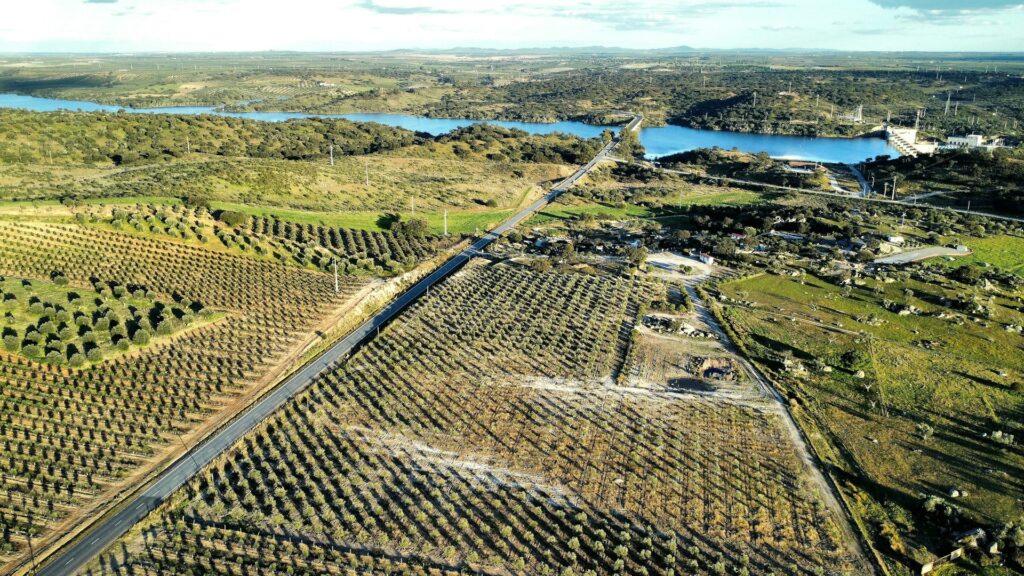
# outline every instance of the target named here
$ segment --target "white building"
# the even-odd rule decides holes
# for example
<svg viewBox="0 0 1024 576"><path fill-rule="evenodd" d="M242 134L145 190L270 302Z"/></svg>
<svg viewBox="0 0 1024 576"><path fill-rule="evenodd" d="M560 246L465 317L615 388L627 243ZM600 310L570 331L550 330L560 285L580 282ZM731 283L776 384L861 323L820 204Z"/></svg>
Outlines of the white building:
<svg viewBox="0 0 1024 576"><path fill-rule="evenodd" d="M999 138L989 139L982 135L976 134L962 136L952 136L948 137L946 143L940 145L940 149L946 150L965 149L985 149L990 150L1005 147L1003 140Z"/></svg>
<svg viewBox="0 0 1024 576"><path fill-rule="evenodd" d="M888 142L898 150L901 154L914 157L920 154L930 154L935 151L936 146L929 142L918 142L918 130L915 128L905 128L886 125L884 129Z"/></svg>

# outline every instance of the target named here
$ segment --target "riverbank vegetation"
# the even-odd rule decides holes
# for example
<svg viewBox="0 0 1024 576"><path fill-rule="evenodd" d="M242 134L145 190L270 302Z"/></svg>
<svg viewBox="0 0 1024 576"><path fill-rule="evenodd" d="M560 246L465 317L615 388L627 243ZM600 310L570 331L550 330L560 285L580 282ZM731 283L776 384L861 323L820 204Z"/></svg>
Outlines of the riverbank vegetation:
<svg viewBox="0 0 1024 576"><path fill-rule="evenodd" d="M665 156L658 159L658 164L666 168L683 171L691 174L730 178L787 187L831 190L827 169L817 163L809 162L794 162L772 159L765 153L752 154L738 151L728 151L716 148L702 148L687 152ZM799 167L791 166L798 163Z"/></svg>
<svg viewBox="0 0 1024 576"><path fill-rule="evenodd" d="M1013 59L988 60L959 55L754 53L738 51L709 54L691 50L631 51L593 49L561 53L541 51L509 52L502 58L468 52L449 55L367 54L262 54L258 59L205 54L173 59L159 56L70 58L37 56L31 66L9 66L0 71L0 91L106 102L133 107L188 105L228 106L233 110L287 111L324 113L397 112L435 117L550 121L570 119L599 124L620 123L624 111L644 113L648 124L670 123L699 128L781 134L822 135L856 135L878 126L888 118L910 127L921 109L925 134L939 136L972 132L1020 137L1024 132L1021 63ZM946 98L956 103L956 113L945 113Z"/></svg>
<svg viewBox="0 0 1024 576"><path fill-rule="evenodd" d="M450 233L472 232L540 194L544 187L570 174L573 166L588 161L602 145L598 139L588 140L560 134L532 136L518 130L478 125L435 137L377 125L328 120L311 120L271 123L207 116L188 117L95 113L37 113L0 110L5 137L0 145L0 199L23 201L59 200L74 203L99 198L131 202L140 197L162 197L187 201L295 211L351 213L358 229L387 230L388 214L426 217L435 233L444 231L444 211L451 210Z"/></svg>

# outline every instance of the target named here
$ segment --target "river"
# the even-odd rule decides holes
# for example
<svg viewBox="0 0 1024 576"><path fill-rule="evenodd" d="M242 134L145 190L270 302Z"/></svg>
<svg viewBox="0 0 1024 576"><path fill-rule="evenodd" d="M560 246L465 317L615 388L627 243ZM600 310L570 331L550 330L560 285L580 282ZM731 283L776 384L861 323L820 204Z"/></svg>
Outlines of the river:
<svg viewBox="0 0 1024 576"><path fill-rule="evenodd" d="M765 152L776 158L853 164L880 155L899 156L898 152L881 138L848 138L802 137L703 130L671 126L642 128L640 137L649 157L653 158L697 148L718 147L724 149L736 149L752 153ZM51 112L61 110L103 112L114 112L187 115L208 114L274 122L314 117L339 118L360 122L374 122L436 135L481 122L525 131L532 134L543 134L562 132L588 138L598 136L607 128L618 130L618 126L598 126L569 121L550 123L537 123L509 121L433 118L387 113L313 114L286 112L225 112L213 107L178 107L134 109L83 101L72 101L11 94L0 94L0 108L15 108L41 112Z"/></svg>

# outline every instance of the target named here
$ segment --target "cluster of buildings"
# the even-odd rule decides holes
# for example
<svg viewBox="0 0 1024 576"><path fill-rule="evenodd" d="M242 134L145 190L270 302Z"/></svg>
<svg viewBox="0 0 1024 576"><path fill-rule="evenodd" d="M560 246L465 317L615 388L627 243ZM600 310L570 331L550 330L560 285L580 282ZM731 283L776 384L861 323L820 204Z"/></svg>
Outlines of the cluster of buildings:
<svg viewBox="0 0 1024 576"><path fill-rule="evenodd" d="M974 134L963 136L952 136L948 137L946 142L938 145L938 150L975 149L983 149L990 150L1008 147L1002 138L988 138L982 135Z"/></svg>
<svg viewBox="0 0 1024 576"><path fill-rule="evenodd" d="M930 154L938 151L961 150L991 150L1009 147L1003 139L998 137L991 138L978 134L973 134L962 136L948 136L945 142L936 142L918 141L918 130L914 128L905 128L886 125L884 129L887 139L902 155L915 156L922 154Z"/></svg>

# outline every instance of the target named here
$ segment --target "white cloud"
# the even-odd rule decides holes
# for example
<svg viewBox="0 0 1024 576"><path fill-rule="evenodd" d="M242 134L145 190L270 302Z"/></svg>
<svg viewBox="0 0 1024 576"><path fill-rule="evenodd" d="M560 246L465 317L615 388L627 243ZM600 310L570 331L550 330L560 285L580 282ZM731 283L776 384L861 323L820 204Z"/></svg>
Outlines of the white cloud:
<svg viewBox="0 0 1024 576"><path fill-rule="evenodd" d="M4 6L4 21L19 23L0 34L0 51L83 51L350 50L405 48L582 46L601 45L646 48L685 45L714 48L745 47L791 48L796 47L876 50L1024 50L1024 11L1010 7L1000 12L986 11L986 19L973 18L967 1L963 9L946 11L944 19L914 19L922 11L876 0L783 0L760 2L749 0L515 0L511 3L484 0L295 0L285 3L268 0L37 0ZM960 21L964 29L954 39L936 26ZM869 33L898 28L899 34ZM983 26L981 20L998 23Z"/></svg>

